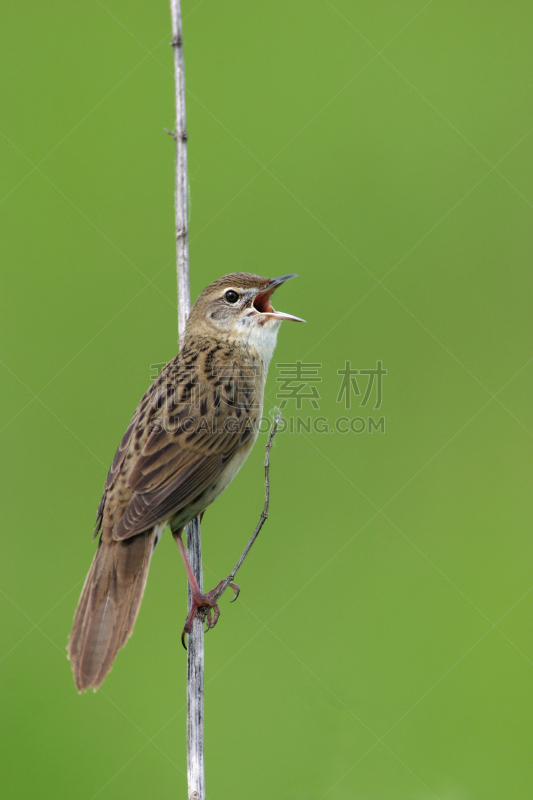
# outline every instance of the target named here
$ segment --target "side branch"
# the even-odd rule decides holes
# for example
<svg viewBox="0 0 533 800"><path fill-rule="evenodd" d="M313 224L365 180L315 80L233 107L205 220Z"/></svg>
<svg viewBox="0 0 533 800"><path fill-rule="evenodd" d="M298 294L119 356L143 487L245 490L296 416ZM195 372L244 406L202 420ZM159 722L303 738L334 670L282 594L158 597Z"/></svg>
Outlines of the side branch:
<svg viewBox="0 0 533 800"><path fill-rule="evenodd" d="M236 575L260 532L268 516L270 495L269 469L270 467L270 453L274 437L278 429L282 416L280 411L278 411L266 446L264 466L265 476L265 499L263 509L256 527L250 539L232 571L222 583L215 595L213 600L217 601L227 588L230 583L232 583Z"/></svg>

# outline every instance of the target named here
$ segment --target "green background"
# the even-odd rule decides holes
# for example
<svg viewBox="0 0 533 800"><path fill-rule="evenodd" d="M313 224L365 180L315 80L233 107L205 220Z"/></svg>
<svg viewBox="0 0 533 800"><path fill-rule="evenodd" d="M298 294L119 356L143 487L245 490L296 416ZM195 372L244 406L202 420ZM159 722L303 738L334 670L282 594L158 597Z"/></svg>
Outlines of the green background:
<svg viewBox="0 0 533 800"><path fill-rule="evenodd" d="M288 402L285 416L385 418L385 433L279 433L273 450L271 516L240 575L241 597L232 607L225 596L219 626L206 639L206 797L487 800L530 796L533 690L533 577L530 526L531 364L529 347L533 141L531 99L533 16L530 2L316 1L186 0L183 7L188 110L192 295L225 272L300 273L278 293L278 307L308 319L307 326L284 323L269 377L265 412L279 403L276 362L319 362L320 409ZM162 128L173 128L174 100L168 4L93 0L87 3L3 3L1 150L3 523L1 580L2 784L5 798L186 798L185 709L186 657L179 640L186 609L185 573L168 534L156 551L135 633L99 692L77 695L64 651L78 595L93 554L92 527L106 472L136 404L150 382L150 367L174 357L177 339L173 192L174 146ZM263 502L264 433L241 474L203 520L205 584L208 589L230 570L255 524ZM340 367L373 368L380 359L387 372L379 411L352 394L350 410L338 401Z"/></svg>

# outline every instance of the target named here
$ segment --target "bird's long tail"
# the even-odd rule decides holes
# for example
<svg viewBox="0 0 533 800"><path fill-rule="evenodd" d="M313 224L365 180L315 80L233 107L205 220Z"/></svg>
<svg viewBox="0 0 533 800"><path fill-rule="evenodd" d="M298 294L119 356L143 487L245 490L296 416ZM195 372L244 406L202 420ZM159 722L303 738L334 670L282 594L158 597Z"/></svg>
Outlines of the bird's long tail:
<svg viewBox="0 0 533 800"><path fill-rule="evenodd" d="M80 692L90 687L96 690L110 670L119 648L125 644L132 632L144 591L150 562L156 539L156 529L117 542L110 536L102 536L84 585L76 612L67 650L72 664L76 686Z"/></svg>

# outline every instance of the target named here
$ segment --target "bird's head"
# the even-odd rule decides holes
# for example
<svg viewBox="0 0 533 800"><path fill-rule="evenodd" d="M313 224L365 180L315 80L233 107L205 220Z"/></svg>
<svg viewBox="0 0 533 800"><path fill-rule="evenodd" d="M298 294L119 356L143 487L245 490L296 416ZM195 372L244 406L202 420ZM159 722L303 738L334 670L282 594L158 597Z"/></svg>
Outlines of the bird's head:
<svg viewBox="0 0 533 800"><path fill-rule="evenodd" d="M249 273L232 273L217 280L202 291L192 309L187 324L186 335L203 334L236 345L252 347L258 351L262 357L269 361L275 346L278 331L282 320L305 321L297 317L274 309L271 302L274 291L283 283L296 275L292 274L272 279Z"/></svg>

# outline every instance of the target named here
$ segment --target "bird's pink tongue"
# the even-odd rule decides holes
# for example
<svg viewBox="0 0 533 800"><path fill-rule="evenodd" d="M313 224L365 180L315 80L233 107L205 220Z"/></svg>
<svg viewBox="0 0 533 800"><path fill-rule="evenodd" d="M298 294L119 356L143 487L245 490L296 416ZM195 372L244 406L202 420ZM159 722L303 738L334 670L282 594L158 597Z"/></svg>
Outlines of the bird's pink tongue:
<svg viewBox="0 0 533 800"><path fill-rule="evenodd" d="M275 311L270 301L274 290L276 287L258 294L253 301L253 305L255 310L271 319L286 320L305 322L305 320L281 311Z"/></svg>
<svg viewBox="0 0 533 800"><path fill-rule="evenodd" d="M254 300L253 304L256 310L261 313L272 313L274 310L270 302L272 291L264 292L258 294Z"/></svg>

